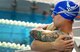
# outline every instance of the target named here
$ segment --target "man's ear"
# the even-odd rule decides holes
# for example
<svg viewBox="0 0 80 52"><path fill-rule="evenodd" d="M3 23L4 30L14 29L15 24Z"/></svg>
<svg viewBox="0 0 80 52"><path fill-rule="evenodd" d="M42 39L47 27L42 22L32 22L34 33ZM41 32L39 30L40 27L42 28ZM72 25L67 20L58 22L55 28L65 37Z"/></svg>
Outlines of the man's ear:
<svg viewBox="0 0 80 52"><path fill-rule="evenodd" d="M79 18L80 20L80 15L75 18Z"/></svg>

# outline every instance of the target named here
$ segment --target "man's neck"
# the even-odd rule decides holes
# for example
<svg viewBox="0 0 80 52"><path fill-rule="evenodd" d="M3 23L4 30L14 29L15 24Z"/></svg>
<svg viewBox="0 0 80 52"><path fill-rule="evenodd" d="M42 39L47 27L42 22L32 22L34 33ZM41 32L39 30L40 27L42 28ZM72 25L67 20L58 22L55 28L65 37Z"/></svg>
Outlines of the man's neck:
<svg viewBox="0 0 80 52"><path fill-rule="evenodd" d="M72 24L66 24L60 27L61 32L62 31L66 33L71 33L72 31Z"/></svg>

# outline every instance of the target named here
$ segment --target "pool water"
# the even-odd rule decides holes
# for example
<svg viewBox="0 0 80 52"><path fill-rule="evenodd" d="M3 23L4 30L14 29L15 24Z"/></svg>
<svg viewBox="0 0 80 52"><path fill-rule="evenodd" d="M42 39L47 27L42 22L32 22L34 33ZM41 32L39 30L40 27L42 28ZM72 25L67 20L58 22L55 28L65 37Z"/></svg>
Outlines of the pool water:
<svg viewBox="0 0 80 52"><path fill-rule="evenodd" d="M52 18L51 15L45 16L41 14L28 13L22 13L14 11L0 11L0 19L7 19L20 21L30 22L39 23L43 23L47 24L52 22Z"/></svg>
<svg viewBox="0 0 80 52"><path fill-rule="evenodd" d="M29 39L32 39L29 34L30 30L31 32L32 27L26 27L22 26L10 25L4 24L0 24L0 30L1 28L0 33L0 41L3 42L3 41L8 42L14 43L14 41L17 45L19 43L22 44L31 44L31 40Z"/></svg>

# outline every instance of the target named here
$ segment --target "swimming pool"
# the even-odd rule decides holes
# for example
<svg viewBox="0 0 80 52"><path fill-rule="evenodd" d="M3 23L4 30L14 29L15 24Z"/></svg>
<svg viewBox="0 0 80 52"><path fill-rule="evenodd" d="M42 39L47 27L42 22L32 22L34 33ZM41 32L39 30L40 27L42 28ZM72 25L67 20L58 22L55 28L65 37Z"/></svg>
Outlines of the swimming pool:
<svg viewBox="0 0 80 52"><path fill-rule="evenodd" d="M14 34L18 34L19 33L19 34L25 34L25 31L29 30L28 31L33 28L32 27L15 26L15 25L10 25L8 24L8 25L6 24L7 22L4 22L7 19L7 20L22 21L22 22L31 22L31 23L42 23L42 24L48 24L52 22L52 18L51 15L49 15L47 17L41 14L34 14L34 13L20 13L20 12L16 12L16 11L2 11L2 10L0 11L0 19L4 19L4 21L3 21L4 23L0 24L0 29L2 29L2 30L0 30L0 33L2 33L7 42L8 37L6 38L7 35L6 34L9 34L9 31L11 34L15 33ZM20 32L20 28L21 30L24 30L24 32L21 33L19 33ZM1 39L0 41L5 41ZM14 30L16 29L17 31ZM10 42L12 41L10 40ZM6 33L6 34L3 34ZM4 31L6 31L4 32ZM4 24L5 23L5 24ZM22 29L21 29L22 28ZM27 33L27 32L26 32ZM29 34L29 33L28 33ZM4 35L5 35L5 36ZM15 35L14 35L15 36ZM2 37L2 36L1 36ZM12 36L13 37L13 36ZM20 43L20 42L19 42Z"/></svg>
<svg viewBox="0 0 80 52"><path fill-rule="evenodd" d="M31 29L37 27L41 25L45 25L46 24L36 23L30 22L20 21L12 20L4 19L0 19L0 51L3 52L14 52L16 50L22 49L21 50L26 48L26 49L30 50L31 49L26 47L29 45L31 45L31 44L33 40L34 39L30 36L29 31L30 33Z"/></svg>
<svg viewBox="0 0 80 52"><path fill-rule="evenodd" d="M39 26L37 25L44 24L48 24L52 22L52 18L51 15L48 15L47 17L41 14L27 13L22 13L14 11L0 11L0 45L1 43L0 48L0 52L13 52L19 47L23 45L27 45L31 45L31 43L33 40L33 39L30 35L29 33L32 28L36 27L36 25ZM8 44L14 45L13 46L12 48L12 46L8 46ZM18 46L16 49L15 47L18 45ZM34 26L33 24L34 22ZM27 27L26 25L27 23ZM6 49L5 47L6 45ZM22 46L24 47L26 46Z"/></svg>

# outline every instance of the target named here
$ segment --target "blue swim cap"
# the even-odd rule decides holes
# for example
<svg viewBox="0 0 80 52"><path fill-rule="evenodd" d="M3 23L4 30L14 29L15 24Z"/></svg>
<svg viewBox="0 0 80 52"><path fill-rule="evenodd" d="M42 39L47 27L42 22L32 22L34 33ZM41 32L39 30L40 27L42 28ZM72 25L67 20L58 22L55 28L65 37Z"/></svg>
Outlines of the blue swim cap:
<svg viewBox="0 0 80 52"><path fill-rule="evenodd" d="M54 8L53 13L55 15L59 14L64 18L70 20L72 20L78 15L79 11L79 6L73 2L71 1L62 1L58 2Z"/></svg>

